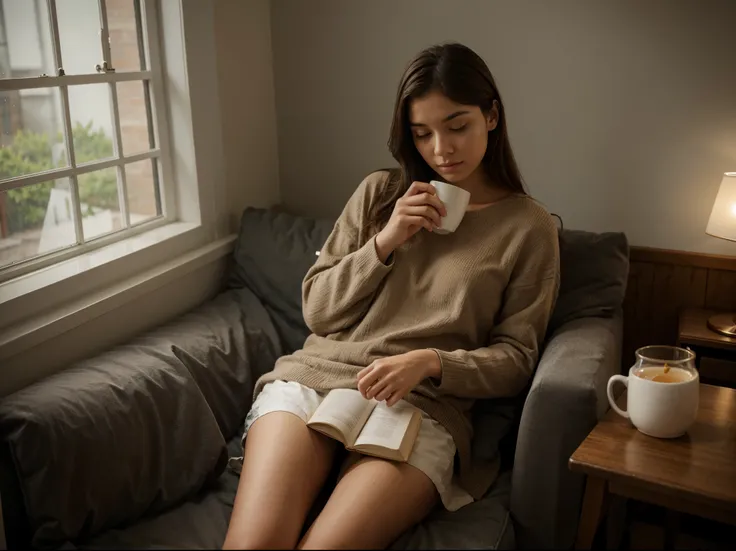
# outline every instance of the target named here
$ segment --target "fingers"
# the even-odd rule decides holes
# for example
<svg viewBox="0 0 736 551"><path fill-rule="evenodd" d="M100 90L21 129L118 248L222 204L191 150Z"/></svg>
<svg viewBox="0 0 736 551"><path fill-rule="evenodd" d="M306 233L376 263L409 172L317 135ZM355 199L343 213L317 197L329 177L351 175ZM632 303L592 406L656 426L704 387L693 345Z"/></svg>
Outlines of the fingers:
<svg viewBox="0 0 736 551"><path fill-rule="evenodd" d="M380 378L380 373L376 368L376 364L374 362L358 374L358 389L364 398L368 399L368 393L371 388Z"/></svg>
<svg viewBox="0 0 736 551"><path fill-rule="evenodd" d="M402 199L402 203L406 205L430 205L436 209L441 216L446 216L447 212L443 202L436 195L426 192L403 198Z"/></svg>
<svg viewBox="0 0 736 551"><path fill-rule="evenodd" d="M363 397L370 400L376 397L376 395L384 390L390 382L390 377L387 377L388 373L386 366L380 363L374 362L368 369L361 379L359 374L358 388Z"/></svg>
<svg viewBox="0 0 736 551"><path fill-rule="evenodd" d="M431 232L436 228L441 227L441 217L447 214L446 208L442 202L436 195L436 190L430 183L418 182L413 182L405 194L395 204L389 223L384 230L388 232L384 240L395 244L394 249L401 245L423 228Z"/></svg>
<svg viewBox="0 0 736 551"><path fill-rule="evenodd" d="M441 226L441 217L438 211L434 207L427 205L422 205L420 206L402 206L400 210L400 214L415 217L422 217L432 222L435 228Z"/></svg>
<svg viewBox="0 0 736 551"><path fill-rule="evenodd" d="M395 389L395 387L387 365L377 361L367 367L359 372L358 377L358 389L364 398L369 399L383 400L390 396Z"/></svg>
<svg viewBox="0 0 736 551"><path fill-rule="evenodd" d="M385 397L391 394L392 390L392 386L388 378L384 377L378 381L367 391L366 398L369 399L375 399L378 401L385 399Z"/></svg>
<svg viewBox="0 0 736 551"><path fill-rule="evenodd" d="M404 396L400 391L396 391L391 394L386 401L386 406L391 407L400 401Z"/></svg>
<svg viewBox="0 0 736 551"><path fill-rule="evenodd" d="M360 371L357 376L358 381L359 381L373 369L374 363L371 363L371 364Z"/></svg>
<svg viewBox="0 0 736 551"><path fill-rule="evenodd" d="M431 184L423 182L418 181L414 181L409 188L403 197L407 197L423 193L429 193L436 196L436 189Z"/></svg>
<svg viewBox="0 0 736 551"><path fill-rule="evenodd" d="M385 401L389 407L394 405L405 397L409 391L410 387L399 374L394 372L394 366L384 360L379 359L375 361L358 373L358 389L363 397L367 399L374 399L378 401Z"/></svg>
<svg viewBox="0 0 736 551"><path fill-rule="evenodd" d="M373 393L376 400L379 401L383 401L389 398L395 391L394 385L390 384L389 381L384 380L379 383L383 385L379 388ZM374 388L378 387L378 385L375 385Z"/></svg>
<svg viewBox="0 0 736 551"><path fill-rule="evenodd" d="M432 231L435 226L432 220L424 216L414 216L405 214L401 215L404 222L407 226L419 227L423 227L428 231ZM416 231L412 232L412 234L417 232Z"/></svg>

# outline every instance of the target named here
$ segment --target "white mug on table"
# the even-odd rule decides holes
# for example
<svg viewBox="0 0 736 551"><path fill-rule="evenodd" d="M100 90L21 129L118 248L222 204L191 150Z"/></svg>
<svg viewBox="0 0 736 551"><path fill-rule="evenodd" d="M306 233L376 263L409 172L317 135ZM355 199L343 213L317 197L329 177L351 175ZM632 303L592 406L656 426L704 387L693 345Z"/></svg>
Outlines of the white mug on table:
<svg viewBox="0 0 736 551"><path fill-rule="evenodd" d="M649 346L637 350L637 363L630 368L628 376L614 375L608 380L607 391L608 399L611 406L618 414L629 419L639 431L650 436L661 438L674 438L683 435L696 420L699 404L699 375L694 366L695 355L692 351L676 347L662 346ZM618 381L628 387L627 396L627 411L620 409L615 402L613 395L613 386Z"/></svg>

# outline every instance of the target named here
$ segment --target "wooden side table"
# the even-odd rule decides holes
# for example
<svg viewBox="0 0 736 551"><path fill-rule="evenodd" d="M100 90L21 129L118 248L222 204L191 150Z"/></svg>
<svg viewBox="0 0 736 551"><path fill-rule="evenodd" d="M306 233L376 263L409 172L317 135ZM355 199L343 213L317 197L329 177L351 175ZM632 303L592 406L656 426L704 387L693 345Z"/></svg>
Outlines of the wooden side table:
<svg viewBox="0 0 736 551"><path fill-rule="evenodd" d="M628 420L610 410L591 432L569 459L569 469L587 475L586 487L576 543L576 549L590 549L610 494L640 501L673 510L736 525L736 389L700 384L700 405L696 422L684 436L674 439L660 439L647 436L635 429ZM625 408L625 394L618 401Z"/></svg>
<svg viewBox="0 0 736 551"><path fill-rule="evenodd" d="M696 355L696 366L699 371L702 382L736 388L736 338L729 337L715 332L708 328L707 319L716 312L711 310L693 308L683 310L680 315L677 346L690 348Z"/></svg>

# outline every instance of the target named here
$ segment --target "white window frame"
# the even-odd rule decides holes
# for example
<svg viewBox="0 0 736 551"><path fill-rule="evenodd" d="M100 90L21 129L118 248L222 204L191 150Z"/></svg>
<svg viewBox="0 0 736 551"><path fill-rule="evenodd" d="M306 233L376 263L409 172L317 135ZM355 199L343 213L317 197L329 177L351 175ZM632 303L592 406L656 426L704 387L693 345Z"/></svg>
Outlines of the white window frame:
<svg viewBox="0 0 736 551"><path fill-rule="evenodd" d="M0 192L68 177L74 201L73 217L77 242L65 248L18 261L0 268L0 283L4 282L164 225L177 220L176 191L173 182L169 138L169 128L164 89L157 0L140 0L146 70L137 71L115 72L112 63L107 22L107 0L97 0L99 9L102 61L104 69L96 74L62 75L0 79L0 91L12 91L42 88L57 88L60 92L67 167L17 177L0 181ZM74 153L68 87L85 84L107 84L109 88L115 156L111 158L77 165ZM118 194L124 227L118 231L85 240L82 229L82 218L77 179L79 175L112 167L117 167ZM144 152L126 156L122 143L116 83L139 80L149 90L152 130L156 147ZM131 224L128 208L125 165L148 159L157 159L157 166L160 203L160 214L138 224ZM49 19L54 67L63 68L63 62L55 0L46 0Z"/></svg>
<svg viewBox="0 0 736 551"><path fill-rule="evenodd" d="M169 163L169 184L161 195L165 216L153 223L131 229L126 236L109 236L85 243L66 259L50 255L36 261L28 272L14 271L12 279L0 280L0 359L26 349L19 337L47 338L86 318L93 305L99 305L99 293L109 296L104 305L106 311L139 292L139 280L146 274L157 274L163 267L204 251L219 243L220 256L231 250L234 237L232 216L229 211L224 162L222 128L218 105L219 91L214 28L214 4L199 0L144 0L146 19L156 29L147 37L153 77L160 72L161 82L154 100L159 113L159 131L164 120L169 132L158 132L162 163ZM179 270L190 270L191 262ZM109 75L96 75L104 81Z"/></svg>

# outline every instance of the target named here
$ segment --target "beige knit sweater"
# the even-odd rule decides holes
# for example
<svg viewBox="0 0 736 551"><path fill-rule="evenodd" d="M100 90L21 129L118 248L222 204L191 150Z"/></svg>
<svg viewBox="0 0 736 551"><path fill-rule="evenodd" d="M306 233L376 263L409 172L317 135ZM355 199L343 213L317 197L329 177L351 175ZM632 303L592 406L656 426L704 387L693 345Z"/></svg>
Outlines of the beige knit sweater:
<svg viewBox="0 0 736 551"><path fill-rule="evenodd" d="M474 498L479 499L495 479L499 464L480 461L471 455L472 430L471 407L476 399L514 396L526 386L535 365L559 288L559 252L556 226L547 211L531 198L516 194L482 209L467 212L455 233L442 235L422 230L396 251L386 266L377 257L374 235L367 235L366 223L372 202L379 196L386 181L387 172L369 174L350 199L303 283L303 315L311 333L301 350L277 360L274 370L257 380L255 396L267 382L277 380L296 381L322 392L336 388L357 388L356 373L376 359L417 349L435 349L441 358L442 374L440 381L426 379L406 399L438 421L450 432L457 446L459 482Z"/></svg>

